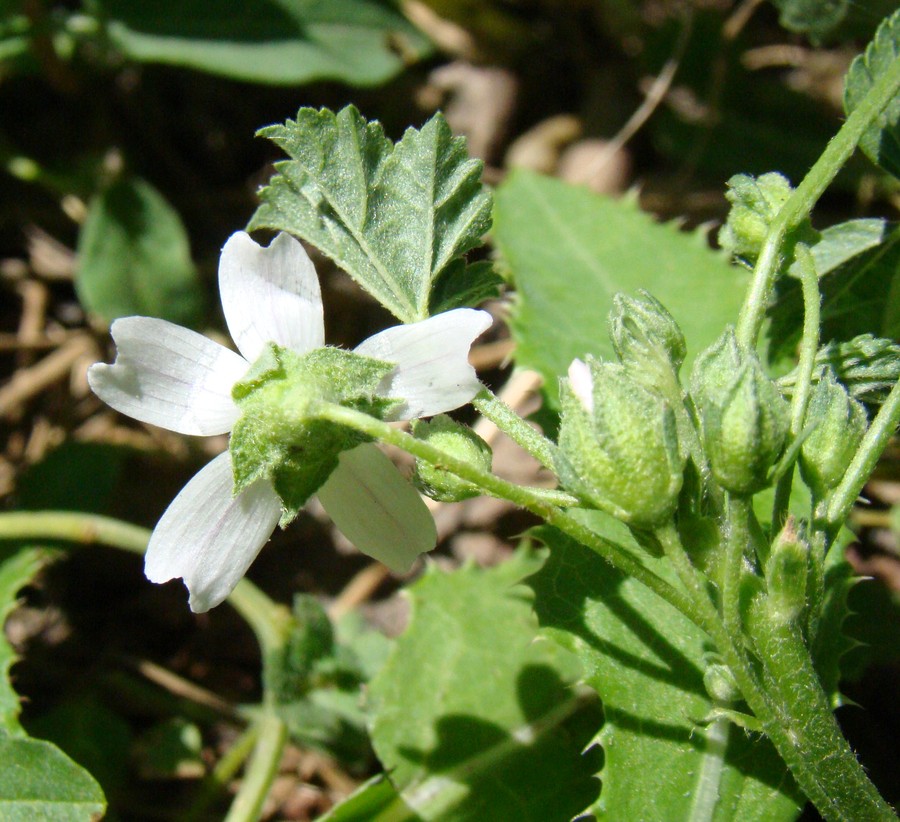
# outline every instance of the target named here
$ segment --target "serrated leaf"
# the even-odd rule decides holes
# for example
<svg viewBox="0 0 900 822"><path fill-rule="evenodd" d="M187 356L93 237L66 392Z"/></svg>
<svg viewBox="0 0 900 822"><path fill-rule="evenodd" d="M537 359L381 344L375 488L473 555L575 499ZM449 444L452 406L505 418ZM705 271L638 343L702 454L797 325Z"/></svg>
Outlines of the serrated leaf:
<svg viewBox="0 0 900 822"><path fill-rule="evenodd" d="M890 228L880 220L856 220L834 226L822 232L822 240L811 249L819 277L822 296L821 313L821 337L823 341L846 341L868 332L889 339L900 335L900 231L895 227ZM768 312L771 322L769 328L769 361L774 362L792 355L799 339L803 313L802 294L799 282L789 276L778 281L775 299Z"/></svg>
<svg viewBox="0 0 900 822"><path fill-rule="evenodd" d="M853 112L876 82L900 55L900 9L880 23L873 39L864 52L853 60L845 78L844 109L848 115ZM882 112L875 123L865 132L859 143L861 150L875 163L896 177L900 177L900 97L895 97Z"/></svg>
<svg viewBox="0 0 900 822"><path fill-rule="evenodd" d="M177 0L147 0L137 3L126 0L100 0L95 4L110 42L131 60L178 65L251 82L296 85L318 79L336 79L355 85L374 85L385 81L402 69L407 62L424 56L431 50L427 39L406 20L392 0L331 0L327 3L312 3L307 0L246 0L238 5L228 0L206 0L202 3L186 4Z"/></svg>
<svg viewBox="0 0 900 822"><path fill-rule="evenodd" d="M83 822L100 819L105 811L106 803L102 791L90 774L70 759L51 743L36 739L8 736L0 732L0 817L6 822L33 822L37 820L51 820L55 822Z"/></svg>
<svg viewBox="0 0 900 822"><path fill-rule="evenodd" d="M47 552L40 549L24 546L3 546L0 552L0 626L4 625L9 615L16 605L19 591L33 579L46 562L48 556ZM18 658L4 634L0 632L0 733L25 735L18 720L20 709L20 700L10 681L10 668Z"/></svg>
<svg viewBox="0 0 900 822"><path fill-rule="evenodd" d="M598 706L570 686L578 671L573 658L551 643L535 642L536 627L526 590L514 584L537 566L533 556L521 555L491 571L468 567L447 575L433 568L410 589L412 612L409 628L399 640L386 666L370 686L371 737L377 753L402 800L425 821L567 822L595 799L599 785L591 777L593 756L582 753L596 731L600 719Z"/></svg>
<svg viewBox="0 0 900 822"><path fill-rule="evenodd" d="M607 315L615 293L646 289L672 313L684 332L689 348L689 359L715 340L738 313L747 275L727 263L723 256L709 249L703 236L684 233L669 225L658 224L631 204L596 195L588 190L528 172L514 172L496 191L494 237L518 291L511 324L517 345L517 363L536 370L544 377L546 390L555 400L557 376L565 373L572 359L589 353L609 359L614 353L606 332Z"/></svg>
<svg viewBox="0 0 900 822"><path fill-rule="evenodd" d="M453 137L443 116L435 115L421 130L408 129L397 145L392 145L378 122L367 123L352 105L335 114L327 110L300 109L296 120L262 129L259 133L277 143L292 159L276 164L278 173L260 193L262 201L249 227L288 231L318 247L404 323L429 317L429 299L434 284L465 252L479 244L490 223L490 195L480 182L481 162L467 158L464 139Z"/></svg>
<svg viewBox="0 0 900 822"><path fill-rule="evenodd" d="M755 819L771 821L795 819L803 803L783 763L766 740L750 740L743 731L722 720L706 727L697 724L714 706L703 685L704 653L711 648L702 631L640 584L617 573L596 554L549 527L541 527L535 534L552 548L544 567L528 581L536 593L535 609L546 632L581 659L586 681L602 698L606 720L599 738L605 752L601 795L592 810L599 821L701 819L726 821ZM664 560L646 560L658 573L669 576Z"/></svg>
<svg viewBox="0 0 900 822"><path fill-rule="evenodd" d="M839 688L842 657L855 646L856 641L844 632L844 623L849 615L848 598L853 588L860 580L844 557L844 548L853 534L844 531L843 537L832 549L826 559L825 578L825 594L819 623L814 644L811 651L816 670L833 709L845 704Z"/></svg>
<svg viewBox="0 0 900 822"><path fill-rule="evenodd" d="M156 189L141 179L131 178L117 181L95 197L91 204L78 240L78 264L75 283L79 298L86 309L108 321L122 316L139 315L157 317L190 327L198 324L203 311L204 292L191 259L187 233L178 215Z"/></svg>

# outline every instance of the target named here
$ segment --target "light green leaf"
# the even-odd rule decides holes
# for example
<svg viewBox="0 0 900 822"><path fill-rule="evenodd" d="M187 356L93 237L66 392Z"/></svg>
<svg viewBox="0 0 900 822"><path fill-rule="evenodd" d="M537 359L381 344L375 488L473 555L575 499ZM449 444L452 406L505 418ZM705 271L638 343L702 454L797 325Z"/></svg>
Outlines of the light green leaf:
<svg viewBox="0 0 900 822"><path fill-rule="evenodd" d="M632 204L599 196L585 189L527 172L515 172L496 191L494 237L518 292L511 325L517 344L517 363L539 371L552 398L557 397L556 377L565 373L572 359L590 353L600 357L613 357L613 350L605 329L613 294L646 289L670 311L683 329L689 348L688 360L716 339L728 322L733 322L740 307L746 275L728 264L723 255L710 250L703 235L682 233L670 225L659 224Z"/></svg>
<svg viewBox="0 0 900 822"><path fill-rule="evenodd" d="M410 810L399 796L395 787L385 775L377 775L363 784L349 797L319 819L319 822L422 822L422 819Z"/></svg>
<svg viewBox="0 0 900 822"><path fill-rule="evenodd" d="M533 556L520 554L508 563L487 571L468 566L450 575L432 568L411 589L412 619L384 669L370 686L371 735L376 752L404 803L426 821L567 822L591 803L598 793L598 783L590 777L596 767L591 752L581 754L595 734L600 718L598 705L572 686L578 670L574 659L552 643L535 641L536 626L526 590L515 583L537 565Z"/></svg>
<svg viewBox="0 0 900 822"><path fill-rule="evenodd" d="M86 309L108 321L120 316L139 315L158 317L186 326L197 326L202 313L204 292L191 259L188 238L180 218L159 192L144 180L134 178L118 180L94 198L79 237L76 287L80 300Z"/></svg>
<svg viewBox="0 0 900 822"><path fill-rule="evenodd" d="M230 0L205 0L201 3L185 3L178 0L97 0L96 6L110 42L131 60L179 65L242 80L272 84L295 85L318 79L340 80L355 85L374 85L386 81L411 61L425 56L431 50L427 39L409 23L392 0L330 0L324 3L307 0L245 0L238 5Z"/></svg>
<svg viewBox="0 0 900 822"><path fill-rule="evenodd" d="M99 819L105 811L106 803L100 787L88 773L49 742L0 734L0 817L6 822L34 822L38 820L51 820L55 822L86 822Z"/></svg>
<svg viewBox="0 0 900 822"><path fill-rule="evenodd" d="M684 819L730 822L734 820L792 820L804 804L783 764L767 741L748 738L744 731L721 719L709 725L699 724L714 706L703 685L704 653L711 649L703 632L642 585L617 573L596 554L549 527L541 527L535 534L552 548L546 564L529 582L536 592L535 609L545 631L581 659L586 681L602 697L606 722L598 738L605 750L601 795L592 809L598 820L657 822ZM669 576L664 560L646 560L658 574Z"/></svg>
<svg viewBox="0 0 900 822"><path fill-rule="evenodd" d="M845 78L844 109L848 115L853 112L876 82L894 61L900 57L900 9L882 22L864 53L854 59ZM865 133L859 143L860 148L871 160L896 177L900 177L900 97L896 97L881 114L878 119Z"/></svg>
<svg viewBox="0 0 900 822"><path fill-rule="evenodd" d="M4 546L0 555L0 626L4 625L11 612L16 605L19 591L32 580L45 563L49 553L40 549L23 546ZM20 701L10 682L10 668L18 658L4 634L0 633L0 733L24 735L18 719L20 711Z"/></svg>
<svg viewBox="0 0 900 822"><path fill-rule="evenodd" d="M458 266L462 254L479 244L490 223L490 195L480 182L481 162L467 158L464 139L453 137L443 116L435 115L421 130L409 129L394 147L378 122L367 123L352 105L335 114L327 110L300 109L296 120L262 129L259 133L275 142L292 158L275 166L279 172L261 192L262 203L249 226L287 231L318 247L404 323L429 317L430 293L436 282L452 266ZM471 279L453 277L457 290L471 287ZM441 304L452 302L452 294L441 293ZM478 268L476 277L488 274Z"/></svg>

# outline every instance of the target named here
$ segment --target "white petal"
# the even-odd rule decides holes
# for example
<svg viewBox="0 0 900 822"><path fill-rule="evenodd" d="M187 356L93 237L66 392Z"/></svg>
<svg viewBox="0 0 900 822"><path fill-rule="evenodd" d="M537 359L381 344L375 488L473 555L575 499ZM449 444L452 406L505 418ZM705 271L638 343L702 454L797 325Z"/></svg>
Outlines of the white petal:
<svg viewBox="0 0 900 822"><path fill-rule="evenodd" d="M389 328L365 341L354 350L358 353L384 361L397 363L397 367L382 383L378 393L406 401L393 414L393 419L409 419L433 415L454 409L470 401L482 389L474 370L468 361L469 350L474 340L491 326L492 318L487 312L470 309L455 309L416 323Z"/></svg>
<svg viewBox="0 0 900 822"><path fill-rule="evenodd" d="M571 389L582 405L589 414L593 413L594 402L593 397L593 379L591 371L588 365L583 361L577 358L571 362L568 371L568 376Z"/></svg>
<svg viewBox="0 0 900 822"><path fill-rule="evenodd" d="M182 577L190 593L190 608L197 613L206 611L222 602L243 576L275 528L281 513L280 501L268 480L259 480L236 496L233 495L233 477L230 455L227 451L214 459L192 478L166 510L153 532L145 557L145 574L150 581L160 583Z"/></svg>
<svg viewBox="0 0 900 822"><path fill-rule="evenodd" d="M94 393L115 409L135 419L185 434L206 435L225 433L231 429L239 414L231 395L232 385L246 374L249 365L243 358L200 334L160 319L144 317L128 317L114 321L110 331L117 346L117 358L114 364L95 363L88 371L88 380Z"/></svg>
<svg viewBox="0 0 900 822"><path fill-rule="evenodd" d="M317 493L320 501L340 531L362 552L383 563L398 574L408 571L417 557L435 547L437 538L434 520L419 494L403 477L387 456L372 444L365 444L340 454L338 466Z"/></svg>
<svg viewBox="0 0 900 822"><path fill-rule="evenodd" d="M280 233L268 247L261 247L244 232L237 232L231 236L224 246L219 263L219 285L223 309L228 327L241 353L250 361L255 360L266 343L271 341L300 353L324 346L323 308L319 283L314 266L300 242L285 233Z"/></svg>

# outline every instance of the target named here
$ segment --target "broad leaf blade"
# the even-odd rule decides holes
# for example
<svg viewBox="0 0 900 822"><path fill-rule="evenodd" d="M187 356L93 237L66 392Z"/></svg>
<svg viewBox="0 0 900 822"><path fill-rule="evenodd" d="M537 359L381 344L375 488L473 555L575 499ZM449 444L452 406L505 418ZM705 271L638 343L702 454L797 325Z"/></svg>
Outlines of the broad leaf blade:
<svg viewBox="0 0 900 822"><path fill-rule="evenodd" d="M535 566L534 560L521 555L507 564L488 571L468 567L449 575L433 569L411 588L412 616L409 629L398 641L394 653L371 687L371 734L375 749L403 801L424 820L449 821L489 819L499 822L567 822L592 802L598 791L591 756L581 754L599 726L599 707L570 687L577 670L574 659L552 644L535 642L535 625L526 590L513 585Z"/></svg>
<svg viewBox="0 0 900 822"><path fill-rule="evenodd" d="M426 38L409 23L391 0L331 0L327 3L311 3L304 0L246 0L238 5L230 0L206 0L202 3L185 3L178 0L147 0L137 3L126 0L99 0L97 4L110 42L131 60L179 65L237 79L261 83L295 85L318 79L334 79L361 86L382 83L403 69L406 62L426 55L431 50Z"/></svg>
<svg viewBox="0 0 900 822"><path fill-rule="evenodd" d="M844 108L848 115L853 112L879 78L900 55L900 9L882 22L864 53L856 57L852 63L845 79ZM896 177L900 177L900 97L895 97L872 126L865 133L859 143L860 148L871 160Z"/></svg>
<svg viewBox="0 0 900 822"><path fill-rule="evenodd" d="M577 654L582 663L586 682L597 690L603 702L606 721L599 738L605 752L600 799L592 809L599 820L643 820L706 819L727 822L734 819L789 820L795 818L803 804L782 762L766 740L750 741L743 731L722 722L705 727L697 723L714 707L703 686L704 654L710 647L704 633L643 586L611 569L599 556L547 526L536 533L552 550L543 568L528 581L536 592L535 608L542 626L552 638ZM655 561L654 571L666 573L663 561Z"/></svg>
<svg viewBox="0 0 900 822"><path fill-rule="evenodd" d="M85 822L101 818L107 805L99 785L88 773L49 742L33 739L0 735L0 817L6 822L33 822L37 820L52 820L56 822Z"/></svg>
<svg viewBox="0 0 900 822"><path fill-rule="evenodd" d="M621 291L632 293L643 287L661 301L681 325L689 346L689 358L711 343L737 315L747 277L710 249L702 236L682 233L669 225L660 225L632 205L593 194L585 189L527 172L515 172L496 192L494 236L518 292L511 326L517 343L517 363L539 371L551 396L556 397L556 377L565 373L572 359L589 353L606 358L614 355L605 327L613 295Z"/></svg>
<svg viewBox="0 0 900 822"><path fill-rule="evenodd" d="M114 183L93 200L79 238L76 286L80 300L87 310L109 321L121 316L140 315L157 317L188 326L197 326L202 314L204 292L191 259L188 237L180 218L159 192L148 183L139 179L124 179Z"/></svg>
<svg viewBox="0 0 900 822"><path fill-rule="evenodd" d="M279 172L261 192L262 202L249 227L288 231L318 247L404 323L416 321L429 316L429 298L434 284L451 265L459 265L461 256L480 242L490 223L490 195L480 182L481 163L467 158L464 139L453 137L442 115L435 115L421 130L409 129L395 147L385 136L379 122L367 123L352 105L337 113L301 108L296 120L262 129L260 134L274 141L292 158L275 166Z"/></svg>

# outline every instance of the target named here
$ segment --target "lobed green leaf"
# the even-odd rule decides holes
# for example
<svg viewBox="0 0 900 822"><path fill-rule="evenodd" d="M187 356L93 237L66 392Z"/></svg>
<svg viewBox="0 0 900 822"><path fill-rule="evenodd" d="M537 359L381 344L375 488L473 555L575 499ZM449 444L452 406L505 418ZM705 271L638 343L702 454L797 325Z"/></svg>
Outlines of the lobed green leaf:
<svg viewBox="0 0 900 822"><path fill-rule="evenodd" d="M292 158L276 165L278 173L260 193L262 201L249 227L288 231L318 247L404 323L429 317L431 289L446 275L439 301L442 307L459 304L453 297L474 287L488 272L474 268L472 277L459 277L462 254L478 245L490 224L491 196L480 182L481 162L467 158L464 139L453 137L444 118L438 113L420 130L408 129L401 140L393 146L378 122L367 123L352 105L335 114L327 110L300 109L296 120L262 129L259 134L272 140Z"/></svg>

